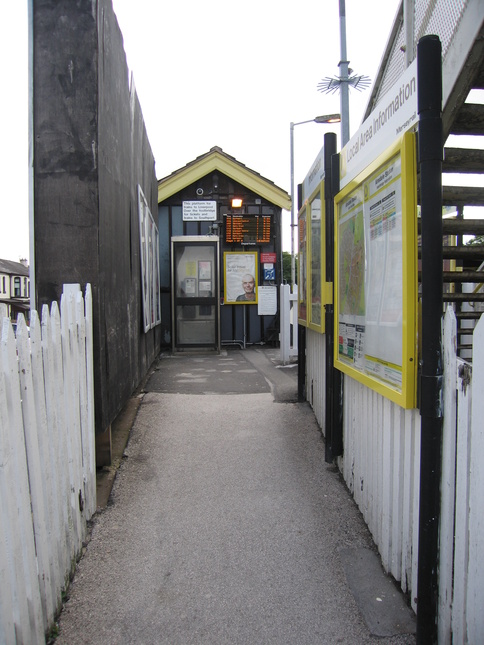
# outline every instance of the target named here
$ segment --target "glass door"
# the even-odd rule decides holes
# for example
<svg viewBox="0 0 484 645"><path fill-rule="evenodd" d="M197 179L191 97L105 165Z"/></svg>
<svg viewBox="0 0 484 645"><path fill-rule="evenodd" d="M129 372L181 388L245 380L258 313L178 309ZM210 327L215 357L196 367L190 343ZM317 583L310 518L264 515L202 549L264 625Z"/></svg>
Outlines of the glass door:
<svg viewBox="0 0 484 645"><path fill-rule="evenodd" d="M172 327L173 349L205 347L220 350L219 317L219 297L218 236L187 237L172 238Z"/></svg>

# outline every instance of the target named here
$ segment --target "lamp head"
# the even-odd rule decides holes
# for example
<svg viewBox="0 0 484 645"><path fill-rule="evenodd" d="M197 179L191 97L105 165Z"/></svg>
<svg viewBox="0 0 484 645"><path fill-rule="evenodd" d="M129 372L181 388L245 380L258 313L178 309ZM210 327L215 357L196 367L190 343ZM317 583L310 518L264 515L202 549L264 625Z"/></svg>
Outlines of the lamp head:
<svg viewBox="0 0 484 645"><path fill-rule="evenodd" d="M330 114L328 115L318 116L314 118L314 122L319 123L331 124L332 123L337 123L341 122L341 115L339 114Z"/></svg>

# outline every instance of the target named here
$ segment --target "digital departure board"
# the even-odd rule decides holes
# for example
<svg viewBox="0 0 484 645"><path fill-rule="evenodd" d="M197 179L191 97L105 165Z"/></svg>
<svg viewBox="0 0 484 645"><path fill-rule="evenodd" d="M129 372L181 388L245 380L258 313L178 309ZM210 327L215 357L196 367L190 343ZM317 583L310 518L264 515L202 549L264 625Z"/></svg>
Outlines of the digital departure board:
<svg viewBox="0 0 484 645"><path fill-rule="evenodd" d="M271 216L263 216L257 215L253 216L225 215L225 240L227 244L255 245L258 244L269 244L271 241Z"/></svg>

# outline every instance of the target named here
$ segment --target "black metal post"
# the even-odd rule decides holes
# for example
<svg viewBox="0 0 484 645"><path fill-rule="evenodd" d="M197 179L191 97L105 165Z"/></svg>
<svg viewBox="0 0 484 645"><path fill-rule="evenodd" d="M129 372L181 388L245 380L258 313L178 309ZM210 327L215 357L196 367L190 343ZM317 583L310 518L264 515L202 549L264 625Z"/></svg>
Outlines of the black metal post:
<svg viewBox="0 0 484 645"><path fill-rule="evenodd" d="M326 305L325 322L325 336L326 358L325 372L326 378L325 439L325 460L330 464L337 455L342 455L342 374L334 368L334 291L333 293L333 302ZM324 191L326 222L326 259L325 263L326 271L326 282L334 284L334 197L339 190L339 157L336 153L336 134L327 132L324 139L324 164L325 178Z"/></svg>
<svg viewBox="0 0 484 645"><path fill-rule="evenodd" d="M329 463L333 462L332 447L333 425L333 378L334 370L333 363L334 341L334 295L333 302L326 305L325 312L325 347L326 351L325 364L325 389L326 395L325 418L325 460ZM325 270L327 283L333 283L334 277L334 216L332 174L332 166L331 161L332 155L336 153L336 143L327 139L329 133L325 135L324 146L325 150L324 161L325 182L324 187L325 213L325 230L326 236L325 253Z"/></svg>
<svg viewBox="0 0 484 645"><path fill-rule="evenodd" d="M306 402L306 328L302 325L298 325L298 402ZM302 204L302 188L301 184L298 184L297 189L297 212L298 214ZM298 261L298 269L299 267L299 259ZM298 282L298 289L300 286Z"/></svg>
<svg viewBox="0 0 484 645"><path fill-rule="evenodd" d="M302 325L298 325L298 402L306 402L306 328Z"/></svg>
<svg viewBox="0 0 484 645"><path fill-rule="evenodd" d="M418 44L418 94L421 215L422 275L422 352L420 393L421 439L419 535L418 568L417 635L417 645L437 645L438 575L442 431L442 386L443 374L441 330L443 309L442 286L442 167L443 155L441 43L437 36L430 35L422 38Z"/></svg>

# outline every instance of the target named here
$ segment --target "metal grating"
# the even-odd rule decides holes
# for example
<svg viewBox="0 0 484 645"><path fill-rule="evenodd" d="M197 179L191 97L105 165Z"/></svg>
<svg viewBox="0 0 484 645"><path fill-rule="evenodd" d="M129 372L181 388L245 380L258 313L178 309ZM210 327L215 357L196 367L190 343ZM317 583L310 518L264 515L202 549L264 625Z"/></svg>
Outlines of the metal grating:
<svg viewBox="0 0 484 645"><path fill-rule="evenodd" d="M419 39L423 36L431 34L437 34L441 40L442 46L442 54L444 59L467 6L470 0L416 0L414 17L415 31L414 41L415 49ZM405 43L405 32L403 22L393 43L391 52L375 98L374 104L378 103L381 97L393 86L405 69L405 58L403 50Z"/></svg>
<svg viewBox="0 0 484 645"><path fill-rule="evenodd" d="M403 22L398 32L398 34L392 46L392 50L382 79L378 91L376 102L394 85L405 70L405 51L404 53L405 39L403 24Z"/></svg>
<svg viewBox="0 0 484 645"><path fill-rule="evenodd" d="M415 44L422 36L433 34L437 34L440 38L442 45L442 53L444 58L451 43L454 34L457 29L469 0L427 0L422 2L416 2L415 13Z"/></svg>

